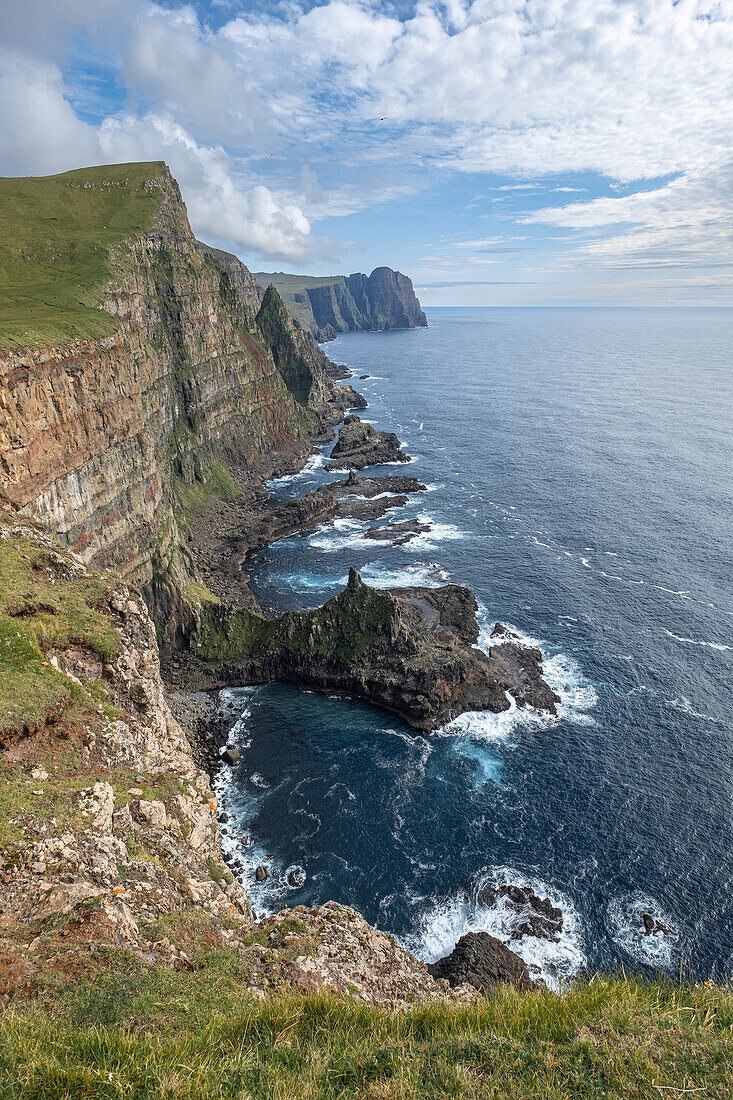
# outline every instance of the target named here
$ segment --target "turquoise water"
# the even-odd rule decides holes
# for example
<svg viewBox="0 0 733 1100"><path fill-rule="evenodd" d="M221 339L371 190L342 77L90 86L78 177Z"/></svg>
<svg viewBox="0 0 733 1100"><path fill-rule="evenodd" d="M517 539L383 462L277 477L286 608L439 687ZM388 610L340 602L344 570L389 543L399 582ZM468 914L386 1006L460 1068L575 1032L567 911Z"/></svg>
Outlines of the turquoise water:
<svg viewBox="0 0 733 1100"><path fill-rule="evenodd" d="M232 736L243 750L242 764L219 780L230 822L228 844L247 833L244 879L251 888L251 866L265 861L272 877L251 892L258 911L334 898L352 904L426 958L439 957L471 926L512 938L513 914L480 901L481 884L499 881L531 884L563 908L564 932L556 943L523 935L511 945L551 977L603 966L661 968L676 973L682 963L700 975L729 973L733 965L733 748L733 312L709 310L441 310L428 311L428 330L348 334L327 346L329 356L372 378L356 383L370 402L364 416L399 435L415 462L396 471L415 474L431 487L390 518L430 517L434 531L400 548L362 540L363 525L341 522L274 544L254 579L262 602L283 607L314 606L338 590L352 564L374 585L467 583L478 596L484 628L501 619L542 644L553 684L563 699L558 722L520 713L468 716L436 735L423 736L369 706L313 695L282 684L224 694L243 715ZM271 484L274 494L287 500L331 479L322 470L326 447L299 476ZM639 929L642 910L662 918L672 936L645 938ZM300 887L286 882L292 870L306 879Z"/></svg>

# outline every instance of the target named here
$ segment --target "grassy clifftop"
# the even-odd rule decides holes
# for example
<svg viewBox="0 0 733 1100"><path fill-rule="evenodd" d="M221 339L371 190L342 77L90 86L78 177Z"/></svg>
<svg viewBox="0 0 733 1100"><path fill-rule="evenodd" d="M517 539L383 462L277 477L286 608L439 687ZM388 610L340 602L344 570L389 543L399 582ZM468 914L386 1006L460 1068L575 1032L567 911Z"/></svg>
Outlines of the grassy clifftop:
<svg viewBox="0 0 733 1100"><path fill-rule="evenodd" d="M10 1100L122 1097L138 1100L155 1097L200 1100L229 1097L275 1100L345 1100L358 1097L385 1100L465 1098L469 1100L599 1100L603 1098L725 1098L731 1093L733 998L711 984L687 990L670 983L607 978L580 985L561 998L551 993L526 994L505 985L471 1006L422 1005L405 1012L390 1012L327 993L273 996L261 1002L242 994L238 984L239 959L224 951L199 955L188 941L192 970L177 974L163 968L146 969L123 951L103 947L95 974L67 951L57 956L55 971L27 978L29 997L11 1001L0 1023L0 1092Z"/></svg>
<svg viewBox="0 0 733 1100"><path fill-rule="evenodd" d="M149 228L160 205L160 189L155 184L167 170L162 161L86 168L48 177L0 178L0 347L56 345L83 338L99 339L114 332L118 324L112 316L99 308L111 272L110 254L130 238L137 237Z"/></svg>

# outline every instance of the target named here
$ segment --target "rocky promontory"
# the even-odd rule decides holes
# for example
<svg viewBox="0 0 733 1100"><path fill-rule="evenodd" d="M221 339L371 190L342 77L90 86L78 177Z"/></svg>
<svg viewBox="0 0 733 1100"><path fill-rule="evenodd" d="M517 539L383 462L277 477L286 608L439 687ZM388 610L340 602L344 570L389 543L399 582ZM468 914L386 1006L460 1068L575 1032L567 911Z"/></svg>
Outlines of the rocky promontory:
<svg viewBox="0 0 733 1100"><path fill-rule="evenodd" d="M399 271L384 266L376 268L369 276L357 272L348 276L313 277L277 272L259 272L254 275L263 289L271 285L277 288L294 320L319 341L331 340L341 332L426 327L427 320L414 291L411 280Z"/></svg>
<svg viewBox="0 0 733 1100"><path fill-rule="evenodd" d="M357 414L351 414L345 418L336 443L331 453L331 460L326 466L326 470L351 469L357 470L372 465L411 461L410 457L401 448L401 444L396 434L377 430L368 421L362 421Z"/></svg>
<svg viewBox="0 0 733 1100"><path fill-rule="evenodd" d="M200 688L284 680L317 691L360 698L393 713L418 730L434 730L469 710L505 711L511 707L509 692L523 704L554 714L557 699L543 678L540 651L497 645L487 654L475 647L478 636L476 600L470 590L453 584L438 588L410 588L381 591L366 585L352 568L345 590L314 611L290 611L269 620L249 610L233 611L220 605L207 605L202 611L199 630L191 642L196 665L188 670Z"/></svg>

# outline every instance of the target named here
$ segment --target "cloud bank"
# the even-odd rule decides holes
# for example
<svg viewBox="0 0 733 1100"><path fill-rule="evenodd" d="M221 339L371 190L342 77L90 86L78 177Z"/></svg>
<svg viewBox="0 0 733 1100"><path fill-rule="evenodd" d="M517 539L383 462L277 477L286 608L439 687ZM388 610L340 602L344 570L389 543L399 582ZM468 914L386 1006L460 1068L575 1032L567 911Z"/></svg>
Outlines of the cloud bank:
<svg viewBox="0 0 733 1100"><path fill-rule="evenodd" d="M722 0L420 0L398 18L390 4L357 0L259 5L212 25L203 5L162 6L131 0L120 20L119 7L104 0L27 0L26 5L0 13L0 167L5 174L58 171L86 162L164 157L180 179L197 232L265 257L305 262L318 246L311 224L324 217L348 214L405 191L419 191L444 173L484 173L507 178L496 189L531 196L538 184L567 200L521 216L522 224L562 227L579 240L570 249L577 262L600 266L703 265L732 259L731 189L733 182L733 6ZM117 91L99 97L103 116L84 108L95 92L75 77L90 57L97 68L113 73ZM563 176L589 172L629 193L589 200Z"/></svg>

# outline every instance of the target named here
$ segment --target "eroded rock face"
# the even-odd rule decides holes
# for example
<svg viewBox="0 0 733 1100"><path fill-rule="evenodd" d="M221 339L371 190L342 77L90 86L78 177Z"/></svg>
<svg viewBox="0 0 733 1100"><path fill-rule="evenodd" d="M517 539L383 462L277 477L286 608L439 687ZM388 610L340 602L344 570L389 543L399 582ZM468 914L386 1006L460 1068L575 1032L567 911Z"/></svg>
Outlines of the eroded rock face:
<svg viewBox="0 0 733 1100"><path fill-rule="evenodd" d="M36 350L0 351L0 475L4 495L78 553L86 563L119 569L130 581L144 586L150 607L169 620L176 617L188 566L175 511L181 485L203 495L227 467L242 470L246 479L267 476L275 465L307 453L312 440L347 409L364 401L348 387L337 387L324 371L325 357L309 335L296 329L274 291L266 296L238 258L200 244L192 235L178 188L167 169L152 165L149 184L160 204L152 225L110 259L113 274L102 306L118 320L118 330L107 338Z"/></svg>
<svg viewBox="0 0 733 1100"><path fill-rule="evenodd" d="M486 995L497 982L508 982L522 989L529 990L538 988L522 959L497 939L486 932L471 932L460 938L450 955L427 967L433 977L447 980L451 986L471 986Z"/></svg>
<svg viewBox="0 0 733 1100"><path fill-rule="evenodd" d="M293 317L307 330L320 341L333 339L339 332L399 328L426 327L427 320L408 277L387 267L378 267L370 275L356 273L346 276L335 276L327 281L311 280L307 277L261 272L255 274L263 289L273 284L280 290Z"/></svg>
<svg viewBox="0 0 733 1100"><path fill-rule="evenodd" d="M326 470L347 469L361 469L370 465L397 462L409 462L410 458L401 448L400 441L394 433L376 431L372 425L361 420L358 415L352 414L346 417L340 430L338 440L331 453L331 460L326 466Z"/></svg>
<svg viewBox="0 0 733 1100"><path fill-rule="evenodd" d="M389 935L369 925L359 913L345 905L330 902L312 909L301 907L283 911L263 922L260 928L273 930L296 921L303 926L303 933L313 942L310 953L297 956L288 967L287 980L294 989L311 992L326 988L348 993L368 1003L404 1006L420 1001L470 1001L475 994L470 986L464 983L442 981L422 962L407 952Z"/></svg>

